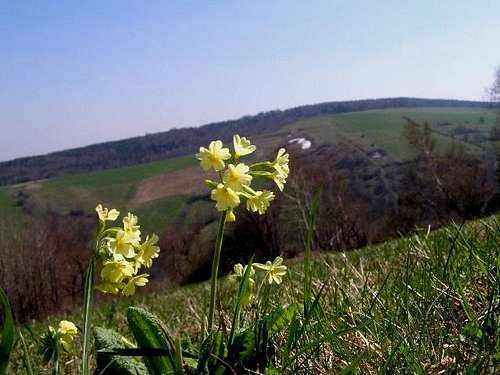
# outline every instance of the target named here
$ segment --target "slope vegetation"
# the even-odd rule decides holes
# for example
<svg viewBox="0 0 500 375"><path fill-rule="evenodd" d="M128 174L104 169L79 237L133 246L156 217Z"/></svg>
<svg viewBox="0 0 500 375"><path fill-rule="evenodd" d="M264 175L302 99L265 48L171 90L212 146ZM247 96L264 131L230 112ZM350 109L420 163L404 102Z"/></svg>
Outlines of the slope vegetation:
<svg viewBox="0 0 500 375"><path fill-rule="evenodd" d="M421 373L494 373L494 368L499 365L500 309L500 233L498 216L461 225L452 225L433 232L421 231L400 239L346 253L318 254L313 263L313 282L315 293L322 289L318 321L300 347L293 354L299 358L297 368L290 368L290 373L335 373L349 364L363 374L389 373L394 374ZM201 317L206 305L208 284L203 283L182 288L161 290L145 296L104 302L96 315L99 325L114 328L129 338L124 311L129 306L142 306L158 314L166 323L171 335L181 335L195 343L202 328ZM300 258L288 261L289 271L282 285L272 285L272 305L284 305L299 301L302 297L295 291L300 290L303 276L303 265ZM233 284L228 280L223 283L221 300L222 318L229 322L235 289ZM284 331L274 343L278 356L284 355L286 338L292 331ZM66 373L77 373L79 362L67 355ZM40 322L35 325L35 332L39 335L45 328L47 323L56 324L58 320L54 317L47 322ZM18 352L13 371L21 371L22 361ZM30 353L36 353L34 342L29 342ZM69 317L79 322L80 314ZM35 363L40 364L41 358L35 357Z"/></svg>

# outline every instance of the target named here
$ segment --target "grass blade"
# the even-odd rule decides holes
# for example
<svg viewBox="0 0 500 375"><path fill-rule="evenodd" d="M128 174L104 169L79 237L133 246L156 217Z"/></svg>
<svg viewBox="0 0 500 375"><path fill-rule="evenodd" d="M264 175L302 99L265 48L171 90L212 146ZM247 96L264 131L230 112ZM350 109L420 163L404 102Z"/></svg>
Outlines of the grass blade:
<svg viewBox="0 0 500 375"><path fill-rule="evenodd" d="M313 195L311 206L308 217L306 242L304 260L304 311L306 316L308 313L308 306L310 301L311 287L311 264L312 250L314 234L314 229L317 213L319 206L319 202L321 189L317 188Z"/></svg>
<svg viewBox="0 0 500 375"><path fill-rule="evenodd" d="M2 375L6 373L10 357L15 345L15 340L16 332L11 308L10 303L6 294L2 288L0 288L0 302L3 307L4 313L4 321L3 328L1 332L0 343L0 375Z"/></svg>
<svg viewBox="0 0 500 375"><path fill-rule="evenodd" d="M20 341L21 341L23 352L23 361L27 374L32 375L33 375L33 370L32 368L30 354L23 336L21 332L21 330L18 331Z"/></svg>
<svg viewBox="0 0 500 375"><path fill-rule="evenodd" d="M89 360L90 346L91 324L93 301L94 277L96 264L95 257L92 257L90 261L86 277L83 312L83 342L82 365L82 375L89 375Z"/></svg>

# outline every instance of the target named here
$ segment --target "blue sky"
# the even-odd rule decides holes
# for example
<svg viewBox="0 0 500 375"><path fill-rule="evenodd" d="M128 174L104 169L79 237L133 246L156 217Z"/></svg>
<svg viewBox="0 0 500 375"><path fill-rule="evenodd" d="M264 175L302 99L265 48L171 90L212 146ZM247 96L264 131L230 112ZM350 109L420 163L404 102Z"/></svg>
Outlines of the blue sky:
<svg viewBox="0 0 500 375"><path fill-rule="evenodd" d="M263 111L325 101L396 96L473 99L483 100L484 90L492 82L494 68L500 64L500 1L336 1L325 1L44 1L3 1L0 9L0 160L42 153L99 142L238 117Z"/></svg>

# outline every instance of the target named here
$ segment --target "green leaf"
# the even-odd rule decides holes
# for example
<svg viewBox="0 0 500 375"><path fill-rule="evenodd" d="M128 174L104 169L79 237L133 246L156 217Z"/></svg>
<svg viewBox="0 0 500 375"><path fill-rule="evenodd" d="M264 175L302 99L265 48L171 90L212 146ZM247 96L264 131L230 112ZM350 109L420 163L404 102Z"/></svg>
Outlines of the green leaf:
<svg viewBox="0 0 500 375"><path fill-rule="evenodd" d="M256 337L253 326L236 336L233 343L230 347L230 352L231 362L239 362L243 363L251 359L255 355L256 351Z"/></svg>
<svg viewBox="0 0 500 375"><path fill-rule="evenodd" d="M483 335L483 332L479 326L474 322L469 322L462 328L462 332L466 335L473 339L478 341L478 340L482 339Z"/></svg>
<svg viewBox="0 0 500 375"><path fill-rule="evenodd" d="M269 317L268 332L268 336L271 337L284 330L294 319L299 310L299 307L297 303L294 303L285 308L279 308L273 311Z"/></svg>
<svg viewBox="0 0 500 375"><path fill-rule="evenodd" d="M167 356L153 357L144 357L144 361L149 371L150 375L160 375L174 373L175 364L174 353L174 347L163 326L163 324L159 318L143 309L136 307L129 307L127 311L127 317L129 326L140 348L160 348L167 349L169 354Z"/></svg>
<svg viewBox="0 0 500 375"><path fill-rule="evenodd" d="M6 294L2 288L0 288L0 302L2 306L4 313L4 322L2 330L0 332L0 375L2 375L6 373L7 368L12 351L13 351L16 340L16 333L15 328L14 321L11 308L10 303Z"/></svg>
<svg viewBox="0 0 500 375"><path fill-rule="evenodd" d="M122 336L113 330L97 327L94 329L95 333L96 361L97 365L96 374L109 375L117 375L121 374L128 375L147 375L148 371L143 363L131 357L126 357L113 354L113 349L125 349L125 346L122 340Z"/></svg>
<svg viewBox="0 0 500 375"><path fill-rule="evenodd" d="M42 364L47 365L56 354L56 350L57 342L56 335L54 329L50 326L48 326L46 331L43 334L40 339L40 345L38 349L38 353L42 355Z"/></svg>
<svg viewBox="0 0 500 375"><path fill-rule="evenodd" d="M281 375L281 373L278 369L269 367L270 368L266 368L264 372L264 375Z"/></svg>
<svg viewBox="0 0 500 375"><path fill-rule="evenodd" d="M218 373L225 370L225 366L221 360L225 360L227 356L227 349L221 332L217 332L215 333L211 333L203 342L200 349L198 364L196 371L197 375Z"/></svg>
<svg viewBox="0 0 500 375"><path fill-rule="evenodd" d="M277 308L270 314L257 322L254 326L247 329L236 336L233 343L229 349L228 360L230 364L235 366L242 365L245 367L258 364L260 368L264 368L268 360L270 351L272 351L271 338L277 334L284 331L294 319L299 309L299 304L293 304L285 308Z"/></svg>

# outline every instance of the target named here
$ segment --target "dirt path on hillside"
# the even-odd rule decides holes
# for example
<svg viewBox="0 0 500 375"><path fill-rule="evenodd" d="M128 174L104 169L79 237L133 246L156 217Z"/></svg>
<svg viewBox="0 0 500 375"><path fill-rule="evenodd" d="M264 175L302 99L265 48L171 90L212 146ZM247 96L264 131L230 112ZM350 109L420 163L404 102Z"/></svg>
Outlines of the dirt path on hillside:
<svg viewBox="0 0 500 375"><path fill-rule="evenodd" d="M145 179L139 183L135 194L132 200L132 204L139 204L165 197L174 195L199 193L208 192L208 188L205 186L203 181L207 178L214 177L209 174L203 174L199 166L184 169L166 174L155 176Z"/></svg>

